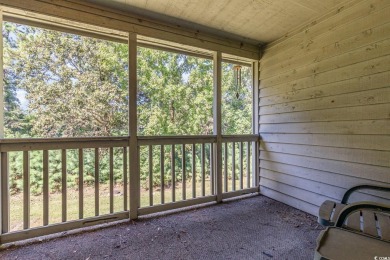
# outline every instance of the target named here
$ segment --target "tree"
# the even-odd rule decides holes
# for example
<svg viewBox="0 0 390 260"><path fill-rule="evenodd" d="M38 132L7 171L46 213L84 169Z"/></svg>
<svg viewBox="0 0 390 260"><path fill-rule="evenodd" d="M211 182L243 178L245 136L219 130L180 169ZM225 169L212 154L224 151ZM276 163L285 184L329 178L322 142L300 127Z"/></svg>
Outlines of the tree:
<svg viewBox="0 0 390 260"><path fill-rule="evenodd" d="M233 64L229 63L223 63L222 66L222 133L231 135L238 134L250 134L252 129L251 127L252 115L252 95L251 72L250 67L242 67L242 82L241 86L238 90L238 98L236 97L237 89L234 84L233 73Z"/></svg>
<svg viewBox="0 0 390 260"><path fill-rule="evenodd" d="M6 121L7 137L52 137L109 136L128 135L128 54L127 45L118 43L6 22L3 32L5 41L4 56L6 94ZM213 67L212 60L147 48L139 47L137 69L139 94L138 99L139 135L205 135L213 133ZM251 125L251 98L249 69L243 69L243 86L237 100L233 81L232 64L223 63L222 94L223 134L237 134L250 133ZM38 194L41 186L42 156L37 151L31 154L31 166L32 186ZM50 165L55 165L51 174L51 186L55 189L60 189L61 161L59 154L50 153ZM10 172L13 189L20 189L22 157L18 155L10 158L14 164ZM77 183L78 162L77 153L68 150L68 179L73 185ZM84 182L94 182L93 153L85 152ZM108 178L109 164L106 151L101 148L100 161L100 182L106 182ZM142 180L146 180L148 173L148 154L141 151ZM25 92L28 103L26 108L22 107L17 97L18 90ZM177 150L176 166L181 167L181 151ZM115 165L115 171L120 171L122 166L120 159ZM161 171L156 163L153 168L156 176ZM188 172L191 166L190 157L187 157ZM154 152L154 161L158 161L159 154ZM206 154L210 153L209 146L206 146ZM171 152L169 146L165 153ZM160 179L155 178L156 185Z"/></svg>
<svg viewBox="0 0 390 260"><path fill-rule="evenodd" d="M4 50L4 83L4 119L5 137L19 137L28 135L31 128L30 121L28 115L22 110L20 102L17 96L17 92L18 88L17 81L19 75L12 70L13 62L12 56L10 50L16 47L16 40L13 36L16 29L16 25L11 23L5 23L5 30L3 30L4 44L3 48Z"/></svg>
<svg viewBox="0 0 390 260"><path fill-rule="evenodd" d="M7 51L9 58L6 63L6 78L10 78L13 84L27 93L26 97L29 101L28 112L34 121L32 128L32 136L50 137L83 136L101 136L122 135L127 133L127 60L127 45L54 31L19 25L15 25L8 39L12 40Z"/></svg>
<svg viewBox="0 0 390 260"><path fill-rule="evenodd" d="M212 134L212 101L213 97L212 72L212 63L210 60L202 59L175 53L144 48L139 48L138 55L139 57L138 62L139 90L140 94L139 103L139 117L140 133L143 135L180 135L203 134Z"/></svg>

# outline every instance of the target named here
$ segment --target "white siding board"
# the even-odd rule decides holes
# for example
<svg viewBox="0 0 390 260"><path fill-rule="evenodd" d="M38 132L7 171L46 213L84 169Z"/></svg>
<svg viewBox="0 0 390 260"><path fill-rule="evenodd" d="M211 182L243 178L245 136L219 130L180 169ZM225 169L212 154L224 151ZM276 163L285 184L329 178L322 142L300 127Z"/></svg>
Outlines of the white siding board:
<svg viewBox="0 0 390 260"><path fill-rule="evenodd" d="M314 73L322 73L347 66L366 61L368 56L372 59L378 58L390 54L389 46L390 44L390 39L385 40L380 42L373 43L369 45L353 51L344 53L330 58L319 61L318 56L314 62L307 66L307 60L303 66L295 65L293 69L284 72L279 69L275 69L272 71L280 71L279 73L273 76L266 73L267 72L262 73L262 77L261 80L275 80L276 82L280 81L282 82L287 79L292 80L310 76ZM389 27L390 29L390 22Z"/></svg>
<svg viewBox="0 0 390 260"><path fill-rule="evenodd" d="M388 104L390 101L390 87L385 87L383 88L358 92L326 97L321 97L279 104L269 105L261 107L261 114L273 114L293 112L300 111L315 110L319 110L331 108L345 107L349 107L365 105L380 104Z"/></svg>
<svg viewBox="0 0 390 260"><path fill-rule="evenodd" d="M300 82L305 80L311 82L314 86L318 86L330 83L373 74L388 71L390 67L390 56L389 55L376 58L372 59L368 57L365 61L364 61L347 66L332 70L321 73L317 73L315 69L311 69L307 70L302 73L299 72L299 69L293 71L287 74L283 74L279 76L272 78L261 80L261 82L265 88L265 86L272 87L280 84L284 84L293 81Z"/></svg>
<svg viewBox="0 0 390 260"><path fill-rule="evenodd" d="M260 101L260 106L272 105L303 100L312 99L351 93L372 90L382 88L390 87L390 71L385 71L377 74L369 75L362 77L358 77L351 79L345 80L324 85L316 86L310 88L300 89L293 89L290 91L285 92L285 89L275 95L262 97ZM389 49L390 51L390 44Z"/></svg>
<svg viewBox="0 0 390 260"><path fill-rule="evenodd" d="M292 175L286 174L281 173L262 168L262 178L282 183L289 185L289 184L294 183L294 187L320 195L324 194L331 199L335 200L339 200L344 195L345 190L339 187L319 182L297 177Z"/></svg>
<svg viewBox="0 0 390 260"><path fill-rule="evenodd" d="M342 135L336 134L332 135L326 134L269 134L266 133L261 135L263 142L268 143L295 144L315 145L319 146L332 147L348 148L359 149L376 150L383 151L390 151L390 135L376 135L372 136L368 135Z"/></svg>
<svg viewBox="0 0 390 260"><path fill-rule="evenodd" d="M312 75L312 77L308 77L278 85L276 85L271 87L261 80L260 85L260 96L263 100L264 97L279 95L283 94L286 95L293 96L300 93L304 89L316 88L317 92L319 87L322 91L326 91L328 87L331 88L339 87L340 88L346 88L345 93L349 93L348 90L352 88L358 88L363 86L367 86L367 89L373 89L378 87L376 86L382 86L388 84L389 74L389 68L383 70L378 72L379 73L368 74L365 76L359 75L356 77L348 78L340 80L334 80L328 83L322 84L317 84L315 81L315 74ZM316 96L312 96L315 98Z"/></svg>
<svg viewBox="0 0 390 260"><path fill-rule="evenodd" d="M386 7L389 3L385 0L374 0L367 3L363 1L358 0L349 2L349 4L345 4L323 16L301 27L294 31L290 32L284 37L277 40L267 45L268 52L274 52L268 54L274 56L281 51L293 47L289 42L298 43L297 41L304 35L309 34L310 37L314 37L323 33L333 28L335 28L350 21L353 21L357 19L361 19L369 15L376 10Z"/></svg>
<svg viewBox="0 0 390 260"><path fill-rule="evenodd" d="M352 134L383 135L387 135L390 131L390 122L389 118L384 120L375 120L353 121L345 121L323 122L295 123L264 124L260 124L260 134L265 133L291 133L322 134L347 134L354 135Z"/></svg>
<svg viewBox="0 0 390 260"><path fill-rule="evenodd" d="M341 54L353 52L360 48L362 49L366 48L370 49L375 48L377 44L388 39L388 33L390 29L389 23L368 30L362 31L356 35L336 42L332 42L328 43L321 48L315 49L308 52L303 55L296 55L287 52L281 57L279 62L272 60L276 64L266 66L264 60L262 63L262 77L267 78L276 75L277 72L284 73L290 70L304 66L305 66L309 63L317 63L327 59L330 59Z"/></svg>
<svg viewBox="0 0 390 260"><path fill-rule="evenodd" d="M390 119L390 104L384 103L385 104L364 105L352 107L338 108L330 108L318 110L306 111L284 113L278 114L276 117L275 114L265 115L263 114L260 118L260 124L292 123L317 122L347 121L367 120L386 119Z"/></svg>
<svg viewBox="0 0 390 260"><path fill-rule="evenodd" d="M373 11L371 7L367 8L370 10L368 16L360 15L357 19L345 20L345 23L334 23L333 26L329 24L326 24L326 20L321 24L328 28L319 28L315 25L308 29L299 33L294 36L287 39L277 47L271 47L265 50L267 57L263 58L265 62L272 60L271 56L276 58L285 54L283 52L296 52L298 55L310 49L320 48L323 42L335 41L340 40L340 37L347 38L352 36L359 32L377 27L389 21L389 3L383 3L383 2L382 8ZM352 7L350 12L355 12L355 16L359 11ZM328 20L330 24L335 17L334 16ZM264 66L270 65L268 62Z"/></svg>
<svg viewBox="0 0 390 260"><path fill-rule="evenodd" d="M384 151L368 150L358 149L342 148L323 146L314 146L279 143L267 143L261 147L261 150L267 152L274 152L291 154L304 156L307 157L312 157L328 159L341 161L352 162L374 165L379 166L390 167L390 151Z"/></svg>
<svg viewBox="0 0 390 260"><path fill-rule="evenodd" d="M290 206L294 207L310 214L315 215L318 213L318 206L311 204L303 200L300 200L294 197L279 191L274 190L269 187L265 186L264 186L260 184L260 190L263 195L267 196L276 200L284 203Z"/></svg>
<svg viewBox="0 0 390 260"><path fill-rule="evenodd" d="M318 206L327 198L339 200L346 189L361 184L373 184L390 185L390 15L390 2L378 0L361 1L356 2L316 23L309 24L299 31L273 43L266 47L260 62L259 121L259 131L262 138L260 152L260 191L265 195L315 215L318 214ZM364 191L355 194L351 200L372 200L388 202L390 195L382 192Z"/></svg>
<svg viewBox="0 0 390 260"><path fill-rule="evenodd" d="M322 195L305 190L298 188L293 185L290 185L265 178L261 178L260 181L260 185L270 188L276 191L282 191L283 193L298 199L301 200L305 201L316 206L321 206L322 202L331 198L325 195Z"/></svg>
<svg viewBox="0 0 390 260"><path fill-rule="evenodd" d="M261 168L276 172L287 174L301 178L319 182L343 188L345 190L350 187L364 184L381 185L385 183L376 181L369 179L371 175L364 176L367 178L362 178L354 176L350 176L333 172L308 168L294 165L263 160L262 163Z"/></svg>
<svg viewBox="0 0 390 260"><path fill-rule="evenodd" d="M321 194L321 193L325 194L332 199L340 202L342 198L347 189L352 186L340 187L340 182L331 181L331 183L321 182L313 178L316 177L321 178L326 180L326 178L335 178L339 181L343 180L341 175L332 176L332 173L323 172L320 176L313 176L311 173L307 174L308 178L303 178L302 176L298 175L290 175L290 173L285 173L278 171L270 170L262 167L263 178L265 178L287 184L294 183L294 186L314 193ZM353 193L353 199L363 201L374 201L382 203L387 203L390 198L390 193L368 190L361 190L363 191ZM372 184L383 185L383 183L364 181L366 182L355 182L353 185L367 184L368 183ZM298 174L301 172L297 171Z"/></svg>
<svg viewBox="0 0 390 260"><path fill-rule="evenodd" d="M310 157L303 157L299 155L295 155L279 153L269 152L260 152L260 167L262 167L262 164L265 160L270 162L279 163L302 167L315 170L326 171L343 175L375 181L383 183L390 183L390 175L388 167L376 166L363 164L359 164L350 162L338 161L320 158Z"/></svg>

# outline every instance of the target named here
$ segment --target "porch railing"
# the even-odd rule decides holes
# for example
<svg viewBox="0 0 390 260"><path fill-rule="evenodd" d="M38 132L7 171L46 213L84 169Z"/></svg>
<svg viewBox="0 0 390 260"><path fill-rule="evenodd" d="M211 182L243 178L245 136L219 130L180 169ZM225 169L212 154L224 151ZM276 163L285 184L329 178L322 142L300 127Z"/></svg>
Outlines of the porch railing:
<svg viewBox="0 0 390 260"><path fill-rule="evenodd" d="M130 137L74 138L42 139L0 139L1 169L1 221L0 240L1 244L25 239L129 218L131 215L129 209L135 209L138 216L210 202L217 201L217 194L221 194L224 199L258 191L258 135L241 135L239 136L222 136L221 148L222 154L222 162L218 163L216 154L217 136L209 136L137 137L138 157L137 168L130 165L132 156L129 151ZM10 167L15 171L20 171L19 175L10 180ZM74 187L68 187L69 177L73 178ZM32 170L39 179L30 180ZM136 206L130 207L129 201L137 202ZM38 195L32 196L32 186ZM15 183L18 183L19 190L15 191ZM222 180L221 184L217 186L217 180ZM133 184L128 180L138 180ZM56 190L52 191L53 186L57 185ZM30 164L33 159L35 168Z"/></svg>

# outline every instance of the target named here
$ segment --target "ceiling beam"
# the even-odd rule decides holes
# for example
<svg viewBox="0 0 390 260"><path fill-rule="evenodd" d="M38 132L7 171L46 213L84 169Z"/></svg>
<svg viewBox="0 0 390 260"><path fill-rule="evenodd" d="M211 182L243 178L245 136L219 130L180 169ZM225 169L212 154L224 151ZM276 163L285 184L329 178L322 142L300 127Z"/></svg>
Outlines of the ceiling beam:
<svg viewBox="0 0 390 260"><path fill-rule="evenodd" d="M260 54L260 50L259 46L243 42L188 29L154 20L148 19L138 16L88 3L78 0L0 0L0 6L1 4L6 15L7 11L7 7L16 8L24 11L26 16L31 15L30 12L46 15L68 20L111 29L134 33L145 36L178 43L214 51L220 51L224 53L238 56L253 60L259 60Z"/></svg>

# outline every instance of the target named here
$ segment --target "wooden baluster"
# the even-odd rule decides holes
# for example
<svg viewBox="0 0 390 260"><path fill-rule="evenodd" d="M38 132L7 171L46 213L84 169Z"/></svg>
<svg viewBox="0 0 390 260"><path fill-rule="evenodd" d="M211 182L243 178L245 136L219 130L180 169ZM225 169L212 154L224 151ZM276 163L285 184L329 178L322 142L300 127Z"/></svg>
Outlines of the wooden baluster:
<svg viewBox="0 0 390 260"><path fill-rule="evenodd" d="M127 152L127 147L123 147L123 197L124 195L123 207L124 211L127 211L128 207L128 202L127 198L128 194L128 186L127 165L127 157L128 159Z"/></svg>
<svg viewBox="0 0 390 260"><path fill-rule="evenodd" d="M61 154L62 160L61 159L62 173L62 186L61 190L62 198L62 222L66 222L67 220L67 161L66 150L64 149L61 150Z"/></svg>
<svg viewBox="0 0 390 260"><path fill-rule="evenodd" d="M210 189L211 195L214 195L215 193L215 185L214 162L214 147L213 143L210 143Z"/></svg>
<svg viewBox="0 0 390 260"><path fill-rule="evenodd" d="M195 163L196 163L195 157L196 153L195 148L196 148L195 144L192 144L192 197L195 198L196 198L196 167Z"/></svg>
<svg viewBox="0 0 390 260"><path fill-rule="evenodd" d="M172 192L172 202L175 202L176 198L175 194L176 182L175 162L175 145L172 145L171 148L171 169L172 167L171 174Z"/></svg>
<svg viewBox="0 0 390 260"><path fill-rule="evenodd" d="M250 142L247 142L247 152L246 150L247 156L247 188L250 188Z"/></svg>
<svg viewBox="0 0 390 260"><path fill-rule="evenodd" d="M10 229L10 204L9 183L9 168L8 153L6 152L1 152L1 206L1 233L8 233Z"/></svg>
<svg viewBox="0 0 390 260"><path fill-rule="evenodd" d="M239 145L240 153L239 157L240 161L240 189L243 189L243 142L240 142Z"/></svg>
<svg viewBox="0 0 390 260"><path fill-rule="evenodd" d="M164 161L164 145L161 145L160 156L160 167L161 173L160 177L161 189L161 204L163 204L165 203L164 190L165 187L164 182L164 166L165 168Z"/></svg>
<svg viewBox="0 0 390 260"><path fill-rule="evenodd" d="M205 145L203 142L201 145L201 168L202 184L202 196L205 196Z"/></svg>
<svg viewBox="0 0 390 260"><path fill-rule="evenodd" d="M83 149L80 148L78 152L79 152L79 181L78 185L79 193L79 219L83 219L84 205L84 200L83 196L84 194L83 189L84 185L84 162L83 153Z"/></svg>
<svg viewBox="0 0 390 260"><path fill-rule="evenodd" d="M114 158L113 147L110 147L109 152L109 185L110 199L109 203L110 205L110 213L113 213L114 211Z"/></svg>
<svg viewBox="0 0 390 260"><path fill-rule="evenodd" d="M148 149L149 155L149 205L152 206L153 206L153 149L152 145L149 145L149 151Z"/></svg>
<svg viewBox="0 0 390 260"><path fill-rule="evenodd" d="M99 148L95 148L95 185L94 184L95 192L95 216L98 216L99 214L99 177Z"/></svg>
<svg viewBox="0 0 390 260"><path fill-rule="evenodd" d="M182 144L182 199L185 200L186 200L186 157L185 144Z"/></svg>
<svg viewBox="0 0 390 260"><path fill-rule="evenodd" d="M236 186L235 175L235 142L233 142L232 145L232 191L235 191Z"/></svg>
<svg viewBox="0 0 390 260"><path fill-rule="evenodd" d="M24 150L23 155L23 228L25 229L29 229L30 227L30 163L29 152Z"/></svg>
<svg viewBox="0 0 390 260"><path fill-rule="evenodd" d="M224 143L224 165L225 163L224 168L224 192L228 192L228 147L227 143L228 142Z"/></svg>
<svg viewBox="0 0 390 260"><path fill-rule="evenodd" d="M49 221L49 173L48 166L49 168L48 150L44 150L43 153L43 224L44 226L48 225Z"/></svg>
<svg viewBox="0 0 390 260"><path fill-rule="evenodd" d="M140 177L141 173L140 164L140 154L141 150L137 143L136 155L137 163L137 177L138 175L137 182L137 208L140 208L141 206L141 182ZM138 144L138 141L137 142Z"/></svg>

